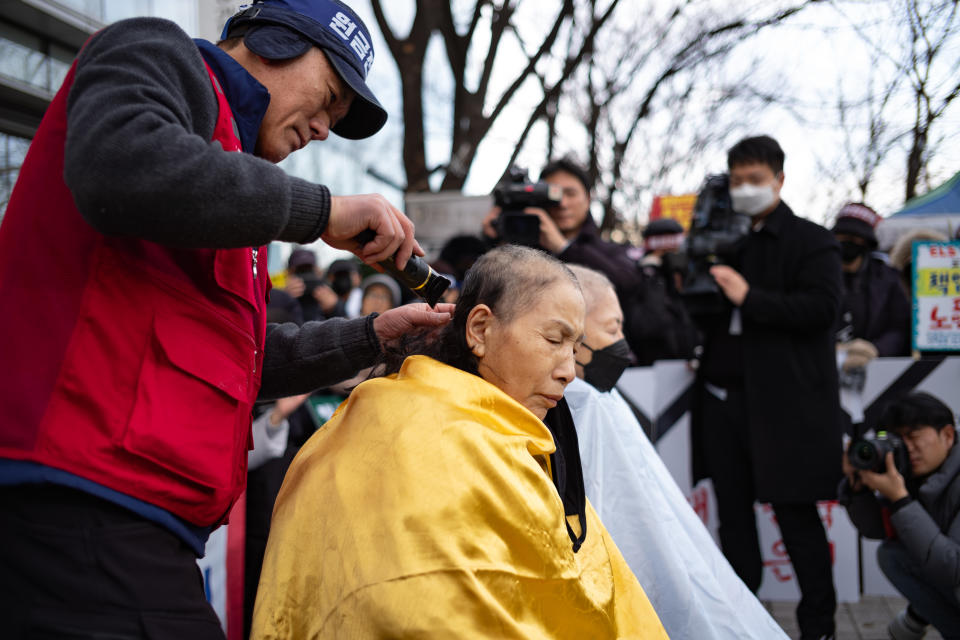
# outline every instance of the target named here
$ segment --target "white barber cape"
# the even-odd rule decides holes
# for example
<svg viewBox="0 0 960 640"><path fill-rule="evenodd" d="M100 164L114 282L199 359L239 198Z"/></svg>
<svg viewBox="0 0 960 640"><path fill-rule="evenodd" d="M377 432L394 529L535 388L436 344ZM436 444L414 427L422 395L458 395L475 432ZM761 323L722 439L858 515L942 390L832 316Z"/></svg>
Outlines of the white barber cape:
<svg viewBox="0 0 960 640"><path fill-rule="evenodd" d="M734 572L705 527L686 500L626 403L617 391L601 392L579 378L567 387L565 395L573 415L578 437L587 496L646 593L670 637L703 640L784 639L788 637Z"/></svg>

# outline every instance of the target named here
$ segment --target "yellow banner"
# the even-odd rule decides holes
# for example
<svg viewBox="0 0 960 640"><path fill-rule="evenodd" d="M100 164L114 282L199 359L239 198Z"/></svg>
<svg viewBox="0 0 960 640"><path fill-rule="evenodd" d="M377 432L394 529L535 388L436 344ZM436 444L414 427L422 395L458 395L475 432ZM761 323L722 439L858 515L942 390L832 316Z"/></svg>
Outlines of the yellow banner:
<svg viewBox="0 0 960 640"><path fill-rule="evenodd" d="M960 268L950 267L943 267L939 268L922 268L918 270L915 281L917 297L931 297L960 296Z"/></svg>
<svg viewBox="0 0 960 640"><path fill-rule="evenodd" d="M684 195L671 196L667 195L661 196L656 196L652 208L650 218L652 220L660 218L671 218L679 222L685 231L689 230L691 224L693 211L697 198L697 194L686 194Z"/></svg>

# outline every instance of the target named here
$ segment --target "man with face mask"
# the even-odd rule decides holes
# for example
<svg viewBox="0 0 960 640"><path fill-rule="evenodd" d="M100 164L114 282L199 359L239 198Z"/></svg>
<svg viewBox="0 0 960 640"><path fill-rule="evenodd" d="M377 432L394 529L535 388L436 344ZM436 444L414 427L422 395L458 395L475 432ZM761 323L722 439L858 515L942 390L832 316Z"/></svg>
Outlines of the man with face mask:
<svg viewBox="0 0 960 640"><path fill-rule="evenodd" d="M829 545L815 502L833 498L840 475L841 434L838 383L833 328L837 314L840 288L840 256L838 244L827 230L795 215L781 199L784 154L778 143L767 135L743 139L728 151L732 208L752 217L752 227L734 265L715 265L710 271L730 305L724 313L708 319L698 318L704 331L704 352L698 371L702 388L697 439L704 466L716 492L720 524L719 535L724 554L751 591L760 588L763 570L753 502L771 502L802 595L797 614L802 639L833 638L836 603Z"/></svg>
<svg viewBox="0 0 960 640"><path fill-rule="evenodd" d="M900 283L897 271L870 253L878 246L874 229L881 218L874 210L862 203L848 203L838 212L832 232L840 244L842 261L842 295L836 335L838 348L846 353L844 368L863 366L870 359L863 354L877 356L909 356L910 303Z"/></svg>
<svg viewBox="0 0 960 640"><path fill-rule="evenodd" d="M622 396L613 387L629 363L629 353L622 330L623 316L612 284L602 273L577 265L570 265L583 291L586 308L583 342L576 355L577 378L564 391L576 428L586 494L647 595L670 637L704 640L766 640L786 637L760 603L737 577L686 500Z"/></svg>

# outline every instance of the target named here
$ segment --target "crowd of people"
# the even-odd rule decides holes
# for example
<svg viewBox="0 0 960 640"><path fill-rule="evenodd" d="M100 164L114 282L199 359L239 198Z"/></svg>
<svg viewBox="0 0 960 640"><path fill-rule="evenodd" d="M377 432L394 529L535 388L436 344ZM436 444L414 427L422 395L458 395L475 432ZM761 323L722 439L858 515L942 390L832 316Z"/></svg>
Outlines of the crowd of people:
<svg viewBox="0 0 960 640"><path fill-rule="evenodd" d="M856 469L843 451L845 426L838 398L843 379L875 357L909 354L909 252L897 246L889 259L876 251L878 214L862 202L844 205L830 231L795 214L782 199L785 153L768 135L744 138L727 152L730 203L750 224L736 251L708 272L723 306L708 313L685 304L684 228L672 220L652 221L639 248L605 241L591 214L590 175L570 157L549 161L539 176L562 194L555 206L525 209L538 225L536 248L502 242L495 207L471 235L452 237L432 265L452 282L439 303L428 306L375 265L424 256L406 216L378 195L337 196L321 185L289 176L275 164L315 139L370 137L388 116L365 82L373 60L370 33L349 7L333 0L261 0L230 17L217 44L189 38L170 21L149 18L120 21L93 36L78 56L36 134L0 228L0 292L16 312L0 319L0 595L0 612L10 637L224 638L222 627L207 600L195 560L246 490L245 634L253 638L361 637L786 638L756 597L763 572L753 504L770 502L801 589L797 615L802 640L834 638L836 609L831 550L815 503L840 496L863 535L884 538L879 565L911 604L889 626L894 639L920 638L931 624L946 638L960 638L960 468L953 413L941 400L918 392L893 401L875 428L897 433L903 465L889 455L884 469ZM697 375L693 428L695 475L712 479L719 512L719 548L693 512L615 386L626 368L668 359L686 360ZM264 248L274 240L293 243L283 287L271 289ZM322 267L308 245L318 240L355 255Z"/></svg>

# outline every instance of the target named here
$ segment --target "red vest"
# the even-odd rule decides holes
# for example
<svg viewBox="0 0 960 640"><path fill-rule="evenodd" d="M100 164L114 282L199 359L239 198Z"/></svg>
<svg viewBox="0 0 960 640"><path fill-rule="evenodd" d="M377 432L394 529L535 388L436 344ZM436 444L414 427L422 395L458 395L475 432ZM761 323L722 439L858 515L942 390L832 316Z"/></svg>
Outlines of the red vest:
<svg viewBox="0 0 960 640"><path fill-rule="evenodd" d="M22 167L0 230L0 441L0 458L32 461L61 469L167 510L197 525L218 523L245 486L252 406L259 388L269 283L265 248L218 250L175 249L144 240L106 236L93 229L81 216L63 179L67 97L75 75L72 68L46 113ZM231 111L214 74L207 68L220 105L214 137L227 152L241 150Z"/></svg>

